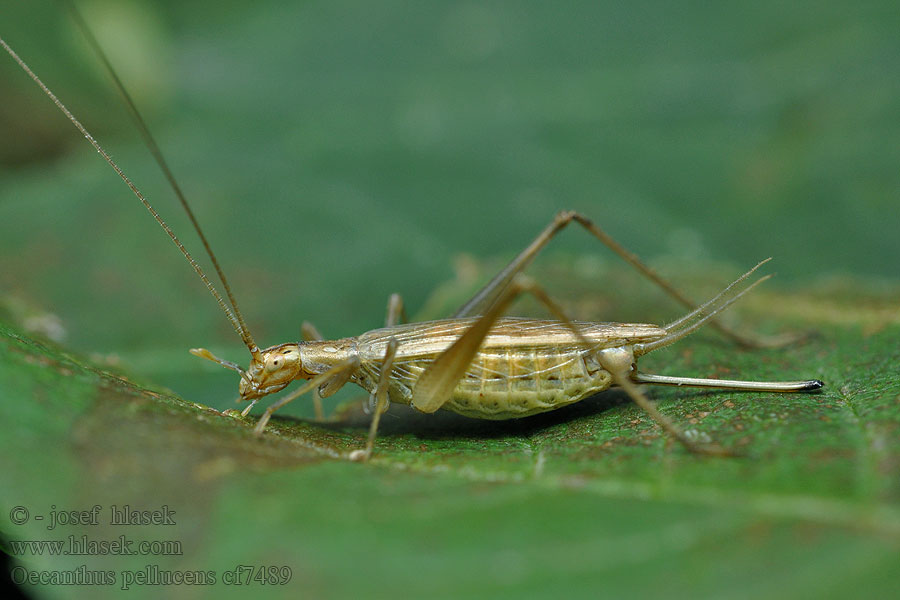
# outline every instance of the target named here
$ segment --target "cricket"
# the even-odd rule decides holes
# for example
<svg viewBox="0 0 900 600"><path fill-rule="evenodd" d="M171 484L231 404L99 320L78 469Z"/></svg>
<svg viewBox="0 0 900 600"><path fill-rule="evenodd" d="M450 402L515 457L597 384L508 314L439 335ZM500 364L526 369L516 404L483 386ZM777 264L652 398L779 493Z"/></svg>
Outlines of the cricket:
<svg viewBox="0 0 900 600"><path fill-rule="evenodd" d="M374 408L365 447L351 451L346 458L365 462L373 455L380 420L390 403L406 404L425 414L445 409L471 418L495 420L515 419L557 409L619 386L658 426L692 453L727 457L738 453L713 442L700 442L659 411L643 391L645 384L769 392L812 392L825 385L817 379L785 381L720 380L646 373L638 369L639 357L675 343L708 324L742 346L755 347L768 343L731 331L715 319L719 314L770 276L748 279L770 259L763 260L705 303L696 305L587 217L574 211L562 211L505 267L448 318L409 324L401 295L390 296L384 326L350 338L324 340L313 325L303 322L302 339L260 349L247 325L222 268L141 115L90 30L73 7L74 19L111 77L147 145L186 212L220 280L224 296L148 200L79 121L1 37L0 44L115 171L171 239L209 291L251 355L247 368L219 358L201 347L189 352L239 373L238 401L248 403L241 413L245 418L261 399L281 391L297 380L304 382L268 406L256 422L252 432L262 436L274 412L300 396L310 393L317 403L351 382L367 391ZM570 318L538 283L524 274L524 270L557 234L574 222L688 309L685 315L665 325L581 321ZM547 319L511 317L506 314L513 302L524 293L532 296L553 315Z"/></svg>

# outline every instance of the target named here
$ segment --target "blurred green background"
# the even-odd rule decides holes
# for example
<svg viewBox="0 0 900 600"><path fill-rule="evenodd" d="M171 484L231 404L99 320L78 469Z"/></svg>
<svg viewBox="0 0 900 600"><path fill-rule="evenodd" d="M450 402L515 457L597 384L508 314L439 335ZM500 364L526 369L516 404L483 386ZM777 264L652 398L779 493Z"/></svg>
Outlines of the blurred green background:
<svg viewBox="0 0 900 600"><path fill-rule="evenodd" d="M853 312L855 288L867 289L890 311L900 260L900 17L895 2L616 3L594 2L228 2L115 0L78 3L144 113L216 249L258 342L265 345L298 339L301 321L310 320L329 337L354 335L382 324L388 294L402 292L411 313L436 317L423 307L439 285L460 303L497 266L517 252L562 208L583 211L632 250L702 297L763 257L773 256L778 278L766 286L811 309L791 294L835 289ZM67 347L219 410L234 406L236 377L186 354L198 345L245 364L245 350L188 266L119 179L9 59L0 61L0 293L4 319L63 340ZM58 3L0 0L0 33L96 136L192 249L198 243L99 67ZM571 302L602 308L605 285L641 296L611 303L610 320L665 320L681 312L645 284L601 279L586 297L584 281L547 277L551 293ZM580 274L602 273L617 260L580 230L558 238L536 266L541 273L562 262ZM311 414L306 403L295 403L294 414ZM368 479L371 495L385 489Z"/></svg>
<svg viewBox="0 0 900 600"><path fill-rule="evenodd" d="M578 208L647 260L721 261L741 269L774 255L775 285L796 288L845 273L894 279L900 259L900 138L897 15L894 3L818 3L615 4L337 2L259 3L140 2L82 2L82 8L141 106L228 271L255 336L266 345L298 338L301 320L312 320L327 336L353 335L382 323L388 294L400 291L415 314L435 286L452 278L454 256L509 257L525 245L559 209ZM0 61L4 93L4 159L0 181L4 292L59 316L72 348L120 356L127 364L170 386L186 373L211 375L189 392L218 407L231 402L236 381L186 354L187 347L206 346L245 363L244 349L188 266L114 174L10 60ZM96 135L192 249L197 242L102 73L64 11L55 2L4 3L3 35ZM547 253L585 254L612 261L608 252L579 231L567 232ZM162 356L178 351L177 374ZM608 319L647 318L617 313Z"/></svg>

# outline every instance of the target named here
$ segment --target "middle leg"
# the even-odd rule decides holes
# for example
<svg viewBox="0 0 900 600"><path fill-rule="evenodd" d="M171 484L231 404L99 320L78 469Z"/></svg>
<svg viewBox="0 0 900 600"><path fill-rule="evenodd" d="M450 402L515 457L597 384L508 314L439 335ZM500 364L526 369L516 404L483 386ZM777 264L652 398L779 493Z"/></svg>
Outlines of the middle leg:
<svg viewBox="0 0 900 600"><path fill-rule="evenodd" d="M390 375L397 349L398 343L395 338L391 338L388 342L382 363L377 387L374 393L376 401L365 450L356 450L350 453L350 460L366 461L371 457L381 416L387 411L390 400L388 391Z"/></svg>
<svg viewBox="0 0 900 600"><path fill-rule="evenodd" d="M307 321L303 321L301 328L302 337L304 341L319 341L324 339L322 335L316 327L311 323ZM318 389L314 389L312 395L314 409L315 421L324 421L324 414L321 396Z"/></svg>
<svg viewBox="0 0 900 600"><path fill-rule="evenodd" d="M406 323L408 320L403 301L401 295L397 293L393 293L389 298L385 323L385 327L392 327L400 323Z"/></svg>

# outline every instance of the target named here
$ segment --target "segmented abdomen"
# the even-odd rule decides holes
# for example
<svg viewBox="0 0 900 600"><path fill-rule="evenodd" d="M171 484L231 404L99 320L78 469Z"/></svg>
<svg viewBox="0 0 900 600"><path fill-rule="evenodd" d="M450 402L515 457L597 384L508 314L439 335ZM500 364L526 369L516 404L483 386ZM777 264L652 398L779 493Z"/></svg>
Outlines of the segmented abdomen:
<svg viewBox="0 0 900 600"><path fill-rule="evenodd" d="M592 359L585 359L583 351L538 349L507 351L488 351L479 354L470 371L480 369L481 373L474 377L467 375L457 386L453 395L443 408L468 416L491 419L505 419L522 417L547 411L575 402L609 387L611 376Z"/></svg>
<svg viewBox="0 0 900 600"><path fill-rule="evenodd" d="M665 329L649 324L580 322L568 324L557 321L503 316L493 325L450 398L442 407L467 416L486 419L506 419L522 417L551 410L577 401L610 387L611 377L592 356L586 356L590 351L656 340L667 334ZM361 363L353 381L370 391L376 387L389 339L399 342L392 368L389 391L392 402L411 403L413 388L425 369L477 322L478 316L400 325L371 331L356 338L356 346ZM591 345L590 349L585 348L585 340Z"/></svg>
<svg viewBox="0 0 900 600"><path fill-rule="evenodd" d="M585 358L583 348L508 348L483 350L477 353L464 376L457 385L452 396L442 408L470 417L499 420L523 417L555 409L582 399L610 387L610 374L589 357ZM418 357L414 359L401 359L394 362L389 392L393 402L411 403L412 387L431 360ZM366 378L372 387L377 380L377 373L373 370Z"/></svg>

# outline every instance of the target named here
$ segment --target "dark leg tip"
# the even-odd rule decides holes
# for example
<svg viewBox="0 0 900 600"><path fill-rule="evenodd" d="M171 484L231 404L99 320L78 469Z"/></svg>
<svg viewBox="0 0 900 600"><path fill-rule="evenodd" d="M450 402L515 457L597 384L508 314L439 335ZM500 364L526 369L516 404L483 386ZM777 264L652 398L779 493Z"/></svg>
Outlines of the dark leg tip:
<svg viewBox="0 0 900 600"><path fill-rule="evenodd" d="M812 380L805 383L807 384L802 388L802 391L816 391L822 389L825 383L820 380Z"/></svg>

